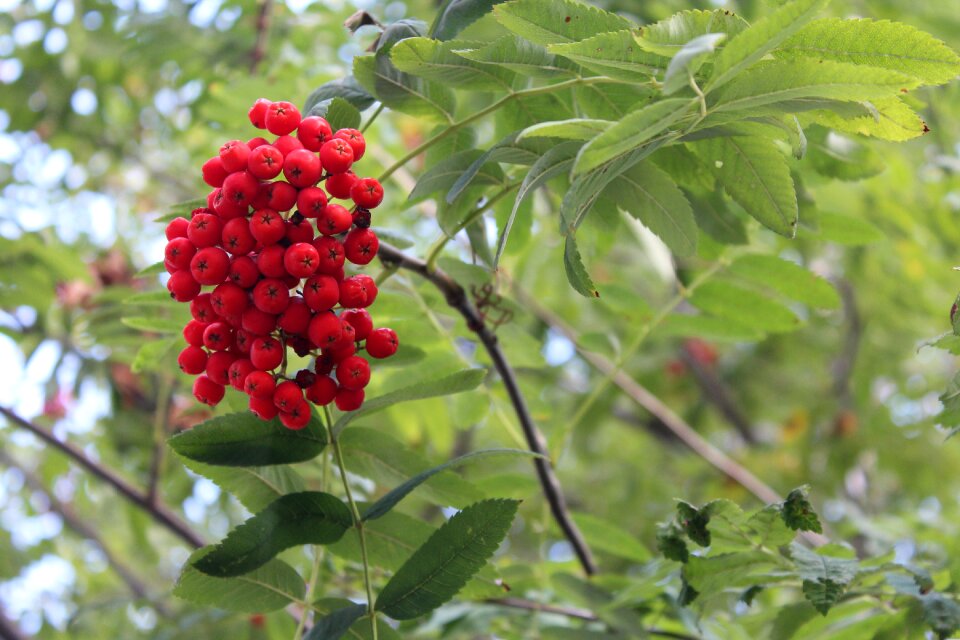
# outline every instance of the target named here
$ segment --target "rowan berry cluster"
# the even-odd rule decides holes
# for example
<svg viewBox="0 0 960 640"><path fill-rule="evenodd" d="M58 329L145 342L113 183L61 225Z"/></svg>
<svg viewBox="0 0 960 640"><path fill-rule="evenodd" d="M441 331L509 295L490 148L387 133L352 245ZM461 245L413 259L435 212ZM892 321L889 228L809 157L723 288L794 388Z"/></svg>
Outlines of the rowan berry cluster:
<svg viewBox="0 0 960 640"><path fill-rule="evenodd" d="M334 131L324 117L302 116L292 103L258 99L248 113L252 124L277 138L227 141L202 167L203 180L214 189L207 197L207 207L193 210L190 219L176 218L166 229L165 265L170 276L167 286L174 300L189 303L193 318L182 331L188 346L178 355L181 370L197 377L192 390L197 400L212 406L222 401L227 384L248 394L250 410L266 421L278 416L288 429L304 428L310 419L309 401L320 406L333 402L343 412L361 407L371 368L359 350L376 359L392 356L398 348L397 334L389 328L375 328L367 309L376 299L378 288L370 275L345 273L345 264L366 265L377 255L379 240L370 226L370 211L382 203L383 190L377 179L356 177L350 167L364 155L366 143L361 133L351 128ZM287 349L309 359L312 365L287 376Z"/></svg>

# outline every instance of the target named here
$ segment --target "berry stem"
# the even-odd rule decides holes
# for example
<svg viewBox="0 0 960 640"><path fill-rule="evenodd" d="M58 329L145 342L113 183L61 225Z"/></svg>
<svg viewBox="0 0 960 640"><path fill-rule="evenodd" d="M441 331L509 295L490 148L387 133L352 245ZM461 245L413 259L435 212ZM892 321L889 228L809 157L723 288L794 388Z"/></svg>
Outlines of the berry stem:
<svg viewBox="0 0 960 640"><path fill-rule="evenodd" d="M384 109L385 108L383 103L381 103L365 123L361 126L360 131L361 133L365 133L367 130L373 123Z"/></svg>
<svg viewBox="0 0 960 640"><path fill-rule="evenodd" d="M354 525L357 530L363 568L363 575L368 604L368 613L371 623L372 640L378 640L376 616L367 550L363 522L351 492L346 474L346 469L339 443L332 427L333 421L329 405L324 405L324 424L327 431L329 441L334 453L344 489L354 520Z"/></svg>

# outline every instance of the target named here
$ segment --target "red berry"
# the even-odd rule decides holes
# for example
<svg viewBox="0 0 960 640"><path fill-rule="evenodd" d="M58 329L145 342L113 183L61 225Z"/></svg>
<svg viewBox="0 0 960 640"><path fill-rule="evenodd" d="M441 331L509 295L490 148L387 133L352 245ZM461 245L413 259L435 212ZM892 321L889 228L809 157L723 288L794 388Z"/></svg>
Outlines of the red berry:
<svg viewBox="0 0 960 640"><path fill-rule="evenodd" d="M349 323L353 328L355 333L354 337L356 341L363 341L368 337L373 328L372 319L367 309L348 309L342 312L340 316L342 322Z"/></svg>
<svg viewBox="0 0 960 640"><path fill-rule="evenodd" d="M279 175L282 170L283 162L283 154L274 146L267 144L259 146L250 153L247 162L247 167L250 173L260 180L269 180Z"/></svg>
<svg viewBox="0 0 960 640"><path fill-rule="evenodd" d="M301 115L299 111L292 103L284 101L279 101L271 104L266 111L265 123L267 130L276 135L286 135L292 132L297 128L301 121Z"/></svg>
<svg viewBox="0 0 960 640"><path fill-rule="evenodd" d="M345 259L345 251L341 242L335 238L322 236L315 239L313 243L318 252L319 258L319 263L318 272L331 275L339 271L343 267Z"/></svg>
<svg viewBox="0 0 960 640"><path fill-rule="evenodd" d="M246 142L247 146L251 149L251 151L256 149L261 146L270 144L265 138L261 137L255 137Z"/></svg>
<svg viewBox="0 0 960 640"><path fill-rule="evenodd" d="M169 241L165 248L165 261L176 270L181 270L189 268L190 262L197 249L195 245L187 238L179 237Z"/></svg>
<svg viewBox="0 0 960 640"><path fill-rule="evenodd" d="M239 140L233 140L227 142L222 145L219 151L219 156L224 168L228 173L232 173L246 169L251 150L246 142Z"/></svg>
<svg viewBox="0 0 960 640"><path fill-rule="evenodd" d="M251 233L254 238L263 245L272 245L280 241L285 235L286 231L284 221L277 211L270 209L262 209L255 212L250 220L249 227Z"/></svg>
<svg viewBox="0 0 960 640"><path fill-rule="evenodd" d="M317 218L328 202L326 195L322 189L318 187L308 187L301 190L297 198L297 209L305 218Z"/></svg>
<svg viewBox="0 0 960 640"><path fill-rule="evenodd" d="M223 225L220 219L217 215L203 213L192 216L187 231L189 240L198 248L210 247L220 243Z"/></svg>
<svg viewBox="0 0 960 640"><path fill-rule="evenodd" d="M245 391L245 384L247 376L255 370L254 366L248 358L241 358L233 362L228 371L229 380L232 387L239 391Z"/></svg>
<svg viewBox="0 0 960 640"><path fill-rule="evenodd" d="M353 150L347 142L338 138L334 138L324 143L320 150L320 160L325 170L332 174L336 174L345 172L349 170L354 160Z"/></svg>
<svg viewBox="0 0 960 640"><path fill-rule="evenodd" d="M245 289L249 289L256 283L260 276L259 270L253 259L247 256L239 256L232 259L228 275L228 279L235 284Z"/></svg>
<svg viewBox="0 0 960 640"><path fill-rule="evenodd" d="M347 142L350 146L353 152L353 162L357 161L361 159L365 152L365 140L361 132L355 129L344 128L339 130L334 134L334 138L341 139Z"/></svg>
<svg viewBox="0 0 960 640"><path fill-rule="evenodd" d="M301 215L295 214L286 222L286 232L285 237L291 244L304 243L311 243L314 238L314 230L308 220Z"/></svg>
<svg viewBox="0 0 960 640"><path fill-rule="evenodd" d="M287 182L281 181L270 182L263 185L264 192L267 198L266 206L277 211L288 211L296 204L297 196L297 189Z"/></svg>
<svg viewBox="0 0 960 640"><path fill-rule="evenodd" d="M267 421L271 420L277 416L279 411L272 402L272 398L263 398L251 396L249 400L249 407L251 411L261 419Z"/></svg>
<svg viewBox="0 0 960 640"><path fill-rule="evenodd" d="M207 293L203 293L194 298L190 303L190 309L192 317L196 320L205 323L209 323L216 320L216 312L212 302L212 295Z"/></svg>
<svg viewBox="0 0 960 640"><path fill-rule="evenodd" d="M348 230L353 222L350 212L344 207L338 204L329 204L322 208L317 219L317 227L319 232L324 235L337 235Z"/></svg>
<svg viewBox="0 0 960 640"><path fill-rule="evenodd" d="M290 184L298 188L303 188L315 185L319 181L322 171L320 160L316 154L306 149L298 149L291 152L285 156L283 164L283 174Z"/></svg>
<svg viewBox="0 0 960 640"><path fill-rule="evenodd" d="M194 381L193 388L193 396L200 402L212 406L216 405L223 399L225 392L225 386L215 382L206 376L201 375Z"/></svg>
<svg viewBox="0 0 960 640"><path fill-rule="evenodd" d="M281 245L277 244L264 247L256 257L257 267L264 277L284 279L288 276L283 261L286 249Z"/></svg>
<svg viewBox="0 0 960 640"><path fill-rule="evenodd" d="M384 196L383 186L375 178L364 178L359 180L351 187L350 196L358 206L367 209L371 209L375 208L381 204Z"/></svg>
<svg viewBox="0 0 960 640"><path fill-rule="evenodd" d="M311 276L317 269L319 261L319 255L315 247L308 242L294 244L287 248L284 257L284 267L289 274L299 278L305 278Z"/></svg>
<svg viewBox="0 0 960 640"><path fill-rule="evenodd" d="M335 365L339 365L344 360L356 354L356 343L348 339L346 340L342 339L332 346L324 349L322 353L328 356Z"/></svg>
<svg viewBox="0 0 960 640"><path fill-rule="evenodd" d="M340 388L335 397L335 403L338 409L342 411L352 411L360 408L363 403L365 394L363 389L359 389L353 390Z"/></svg>
<svg viewBox="0 0 960 640"><path fill-rule="evenodd" d="M322 354L316 358L314 364L314 369L317 374L325 376L330 374L333 370L335 363L329 354L320 353Z"/></svg>
<svg viewBox="0 0 960 640"><path fill-rule="evenodd" d="M368 276L361 274L344 279L340 286L340 304L345 308L364 308L372 304L375 299L378 292L374 280Z"/></svg>
<svg viewBox="0 0 960 640"><path fill-rule="evenodd" d="M289 429L294 430L300 430L307 426L310 420L310 408L306 401L301 400L299 404L295 406L289 411L280 411L280 420L283 425Z"/></svg>
<svg viewBox="0 0 960 640"><path fill-rule="evenodd" d="M340 339L342 332L341 322L337 316L329 310L315 315L309 324L307 334L310 341L318 348L328 347L334 344Z"/></svg>
<svg viewBox="0 0 960 640"><path fill-rule="evenodd" d="M233 346L233 329L225 323L221 322L215 322L208 325L204 332L203 341L206 348L212 351L225 351Z"/></svg>
<svg viewBox="0 0 960 640"><path fill-rule="evenodd" d="M379 248L379 241L375 232L367 228L358 228L350 231L347 235L344 241L344 246L346 258L351 262L358 265L365 265L371 262L376 255Z"/></svg>
<svg viewBox="0 0 960 640"><path fill-rule="evenodd" d="M273 146L280 150L283 156L285 157L293 151L304 148L301 142L297 138L287 135L280 136L273 142Z"/></svg>
<svg viewBox="0 0 960 640"><path fill-rule="evenodd" d="M219 315L224 317L233 316L239 316L247 307L249 303L247 290L232 282L228 281L217 286L211 294L211 303L213 307Z"/></svg>
<svg viewBox="0 0 960 640"><path fill-rule="evenodd" d="M195 280L202 285L217 285L225 281L230 265L230 259L223 249L216 247L206 247L198 251L191 260L190 267L190 272Z"/></svg>
<svg viewBox="0 0 960 640"><path fill-rule="evenodd" d="M249 223L245 217L239 217L227 221L223 226L221 233L220 245L233 256L241 256L249 254L256 247L256 240L250 231L250 227Z"/></svg>
<svg viewBox="0 0 960 640"><path fill-rule="evenodd" d="M312 316L311 310L304 301L304 299L299 297L292 297L287 307L279 317L277 323L278 327L288 334L297 335L305 335Z"/></svg>
<svg viewBox="0 0 960 640"><path fill-rule="evenodd" d="M283 357L283 348L281 343L273 337L258 337L251 342L250 360L256 368L265 371L274 369L281 364Z"/></svg>
<svg viewBox="0 0 960 640"><path fill-rule="evenodd" d="M329 124L324 118L317 116L309 116L302 120L299 127L297 137L301 142L305 148L315 152L320 150L323 143L332 138L332 129Z"/></svg>
<svg viewBox="0 0 960 640"><path fill-rule="evenodd" d="M277 327L277 316L264 312L254 306L249 306L243 312L241 318L241 325L244 330L256 336L263 336L272 332Z"/></svg>
<svg viewBox="0 0 960 640"><path fill-rule="evenodd" d="M260 185L258 181L253 175L246 171L232 173L225 179L222 187L224 198L238 207L242 207L245 210L251 203L258 194Z"/></svg>
<svg viewBox="0 0 960 640"><path fill-rule="evenodd" d="M185 218L181 217L177 217L168 224L165 230L165 234L168 241L177 238L187 238L187 229L189 225L189 221Z"/></svg>
<svg viewBox="0 0 960 640"><path fill-rule="evenodd" d="M342 388L354 390L361 389L369 383L370 377L370 370L369 363L363 358L359 356L353 355L344 359L337 365L336 374L338 382Z"/></svg>
<svg viewBox="0 0 960 640"><path fill-rule="evenodd" d="M167 283L168 290L173 298L179 302L189 302L199 295L201 290L201 286L192 275L191 271L187 270L183 270L173 273Z"/></svg>
<svg viewBox="0 0 960 640"><path fill-rule="evenodd" d="M352 172L348 171L347 172L331 175L327 179L325 183L326 188L331 197L345 199L350 197L352 187L358 180L357 176Z"/></svg>
<svg viewBox="0 0 960 640"><path fill-rule="evenodd" d="M267 127L265 122L267 110L272 103L269 99L261 98L255 101L248 113L249 120L253 126L259 129L263 129Z"/></svg>
<svg viewBox="0 0 960 640"><path fill-rule="evenodd" d="M337 393L338 389L337 385L334 380L325 375L318 375L312 385L306 389L306 396L308 400L318 405L326 405L333 401Z"/></svg>
<svg viewBox="0 0 960 640"><path fill-rule="evenodd" d="M210 354L207 363L206 374L210 379L218 384L223 385L229 384L229 369L233 362L239 357L223 350Z"/></svg>
<svg viewBox="0 0 960 640"><path fill-rule="evenodd" d="M281 280L270 278L261 281L254 287L252 298L254 305L263 312L276 315L282 313L287 307L290 301L288 288Z"/></svg>
<svg viewBox="0 0 960 640"><path fill-rule="evenodd" d="M199 347L203 347L203 335L208 323L201 322L196 320L191 320L186 324L182 333L184 338L188 345Z"/></svg>
<svg viewBox="0 0 960 640"><path fill-rule="evenodd" d="M212 187L221 187L230 172L225 169L220 156L215 156L206 161L201 167L202 177L205 183Z"/></svg>
<svg viewBox="0 0 960 640"><path fill-rule="evenodd" d="M266 372L261 370L252 370L246 377L244 384L244 390L250 397L263 398L272 400L276 385L273 376Z"/></svg>
<svg viewBox="0 0 960 640"><path fill-rule="evenodd" d="M282 411L288 411L304 401L303 392L301 388L296 382L287 380L278 384L274 393L273 398L274 404Z"/></svg>
<svg viewBox="0 0 960 640"><path fill-rule="evenodd" d="M389 357L396 353L398 346L398 337L394 330L387 328L379 328L372 331L366 339L365 347L368 354L374 358L380 359Z"/></svg>
<svg viewBox="0 0 960 640"><path fill-rule="evenodd" d="M332 309L337 303L339 299L339 285L335 279L326 275L317 275L310 278L305 282L302 293L304 301L309 308L315 311L326 311Z"/></svg>
<svg viewBox="0 0 960 640"><path fill-rule="evenodd" d="M245 203L240 201L229 200L222 189L217 189L213 197L213 207L216 214L223 220L227 220L239 217L244 217L247 213L247 207Z"/></svg>
<svg viewBox="0 0 960 640"><path fill-rule="evenodd" d="M203 373L206 367L208 357L206 352L201 348L193 345L189 345L181 351L178 357L178 365L183 372L191 375L195 375Z"/></svg>

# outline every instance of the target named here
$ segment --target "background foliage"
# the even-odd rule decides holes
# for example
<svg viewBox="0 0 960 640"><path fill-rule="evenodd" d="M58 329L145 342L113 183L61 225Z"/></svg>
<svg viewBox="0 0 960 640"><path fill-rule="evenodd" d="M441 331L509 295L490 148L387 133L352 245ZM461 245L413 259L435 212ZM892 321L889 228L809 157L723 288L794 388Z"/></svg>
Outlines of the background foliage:
<svg viewBox="0 0 960 640"><path fill-rule="evenodd" d="M459 230L466 206L520 184L526 167L486 165L461 198L446 202L457 177L507 134L534 122L568 119L582 109L593 120L619 120L623 109L590 86L571 92L574 105L552 95L532 96L456 130L422 157L393 172L378 221L410 255L437 255L439 265L470 289L493 281L504 299L488 312L512 316L496 330L547 443L576 520L597 556L600 574L588 583L550 516L527 458L480 459L434 477L367 530L383 539L372 553L379 587L452 511L488 497L523 500L504 547L452 604L402 625L403 637L586 637L613 629L630 638L654 631L696 638L896 638L950 633L960 616L953 598L957 580L957 448L946 436L957 420L953 356L922 343L950 329L947 313L957 282L953 256L958 243L958 86L954 83L904 94L931 131L903 143L832 135L799 113L806 135L806 156L787 165L799 189L799 225L792 240L767 231L711 189L729 163L691 173L692 157L664 148L656 166L678 177L697 218L673 237L646 219L673 253L618 208L637 199L627 184L597 206L576 233L589 284L557 229L567 187L562 176L521 204L495 279L487 268L514 203L512 192L493 204L489 224L471 225L440 253L435 238ZM392 108L370 128L367 166L388 167L432 136L490 106L525 67L460 80L486 92L449 91L457 79L412 80L431 101L384 93L375 76L386 55L405 72L430 77L417 61L437 53L425 43L380 41L380 56L353 59L375 45L379 29L369 24L352 35L341 25L358 7L348 3L21 2L8 0L0 13L0 295L5 369L0 404L70 443L136 489L149 505L167 505L205 542L220 539L277 495L319 488L325 472L319 463L238 473L171 453L164 440L212 416L191 401L187 380L175 374L176 333L186 312L167 305L155 274L136 275L161 257L162 227L155 219L200 193L199 164L224 140L247 134L245 110L260 95L303 103L316 88L351 71ZM193 548L99 479L9 419L0 430L0 604L22 633L39 637L293 637L297 625L274 590L234 592L188 568L174 597L170 591ZM476 391L397 405L358 421L343 432L343 454L359 499L373 501L418 472L472 450L525 446L502 384L490 375ZM377 374L376 395L489 361L464 323L429 283L404 271L392 277L376 309L413 349ZM896 0L833 1L824 15L875 17L911 24L958 48L960 5ZM356 541L345 535L322 556L316 612L347 610L343 598L364 599ZM315 556L293 547L256 574L302 599ZM648 24L684 9L714 9L709 2L603 3L603 8ZM362 4L384 23L415 17L431 23L438 7L413 1ZM507 33L490 17L459 35L468 59L497 54L477 46ZM794 528L815 528L807 507L820 512L824 535L838 543L814 553L794 539ZM746 1L725 5L750 22L772 14L782 2ZM503 24L558 52L572 48L509 18ZM693 452L676 436L676 416L714 448ZM565 608L544 614L505 605L503 597ZM579 148L527 138L537 155ZM417 26L402 22L390 28L397 39L415 34ZM802 145L793 130L780 130L783 149ZM599 74L630 75L630 67L602 65ZM931 84L952 78L924 69ZM903 78L875 78L889 90Z"/></svg>

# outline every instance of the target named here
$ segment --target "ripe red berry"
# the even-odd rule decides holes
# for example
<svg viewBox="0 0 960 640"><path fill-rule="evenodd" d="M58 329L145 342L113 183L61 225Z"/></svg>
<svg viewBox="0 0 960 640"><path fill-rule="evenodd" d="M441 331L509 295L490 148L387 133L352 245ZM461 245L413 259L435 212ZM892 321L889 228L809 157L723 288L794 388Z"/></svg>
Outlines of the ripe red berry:
<svg viewBox="0 0 960 640"><path fill-rule="evenodd" d="M352 411L358 409L362 406L364 400L365 394L363 389L359 389L353 390L340 388L335 397L335 403L338 409L342 411Z"/></svg>
<svg viewBox="0 0 960 640"><path fill-rule="evenodd" d="M370 377L370 369L369 364L365 359L360 356L353 355L344 359L337 365L336 374L338 382L342 388L354 390L363 388L369 383Z"/></svg>
<svg viewBox="0 0 960 640"><path fill-rule="evenodd" d="M191 314L194 319L203 323L209 323L216 320L216 312L212 303L211 294L207 293L203 293L194 298L190 303L190 308Z"/></svg>
<svg viewBox="0 0 960 640"><path fill-rule="evenodd" d="M250 360L246 358L241 358L234 361L229 368L228 373L230 384L233 388L239 391L244 391L247 376L255 370L254 366Z"/></svg>
<svg viewBox="0 0 960 640"><path fill-rule="evenodd" d="M262 420L267 421L271 420L277 416L279 411L273 403L272 398L263 398L250 396L249 405L250 410Z"/></svg>
<svg viewBox="0 0 960 640"><path fill-rule="evenodd" d="M208 357L206 352L201 348L193 345L189 345L182 350L178 356L178 365L183 372L191 375L195 375L203 373L206 367Z"/></svg>
<svg viewBox="0 0 960 640"><path fill-rule="evenodd" d="M187 238L187 229L190 221L182 217L177 217L168 224L165 230L165 234L168 241L173 239L182 237Z"/></svg>
<svg viewBox="0 0 960 640"><path fill-rule="evenodd" d="M334 344L340 339L342 332L341 322L337 316L330 311L324 311L315 315L309 324L307 334L310 341L318 348L328 347Z"/></svg>
<svg viewBox="0 0 960 640"><path fill-rule="evenodd" d="M211 295L211 303L216 313L223 317L234 316L239 316L247 307L249 303L249 297L246 289L228 280L215 288Z"/></svg>
<svg viewBox="0 0 960 640"><path fill-rule="evenodd" d="M221 233L220 242L221 246L233 256L241 256L249 254L255 247L257 242L250 230L250 225L248 221L245 217L239 217L227 221L223 226Z"/></svg>
<svg viewBox="0 0 960 640"><path fill-rule="evenodd" d="M318 405L326 405L333 401L337 393L338 389L337 385L334 380L325 375L318 375L312 385L306 389L306 396L308 400Z"/></svg>
<svg viewBox="0 0 960 640"><path fill-rule="evenodd" d="M282 155L285 157L293 151L304 148L301 142L295 137L287 135L277 137L272 144L276 148L281 151Z"/></svg>
<svg viewBox="0 0 960 640"><path fill-rule="evenodd" d="M278 384L274 393L273 398L274 404L282 411L288 411L303 401L303 392L300 386L296 382L287 380Z"/></svg>
<svg viewBox="0 0 960 640"><path fill-rule="evenodd" d="M255 306L249 306L243 312L241 318L241 325L242 329L256 336L264 336L272 332L276 328L277 318L275 315L262 311Z"/></svg>
<svg viewBox="0 0 960 640"><path fill-rule="evenodd" d="M285 156L283 164L283 173L288 182L295 187L303 188L315 185L319 181L322 172L321 161L315 153L305 149L298 149L291 152Z"/></svg>
<svg viewBox="0 0 960 640"><path fill-rule="evenodd" d="M315 275L307 280L303 287L302 295L307 306L314 311L327 311L333 308L337 303L339 299L339 286L337 282L333 277L325 275Z"/></svg>
<svg viewBox="0 0 960 640"><path fill-rule="evenodd" d="M181 270L189 268L190 262L197 249L195 245L187 238L180 237L169 241L165 248L165 260L176 270Z"/></svg>
<svg viewBox="0 0 960 640"><path fill-rule="evenodd" d="M368 276L361 274L344 279L340 286L340 304L345 308L364 308L372 304L375 299L378 292L374 280Z"/></svg>
<svg viewBox="0 0 960 640"><path fill-rule="evenodd" d="M279 341L271 337L265 337L261 336L253 340L251 344L250 359L254 366L258 369L266 371L275 369L281 364L283 356L283 347Z"/></svg>
<svg viewBox="0 0 960 640"><path fill-rule="evenodd" d="M231 353L223 351L219 351L209 355L207 363L206 374L210 379L218 384L223 385L229 384L229 368L238 357Z"/></svg>
<svg viewBox="0 0 960 640"><path fill-rule="evenodd" d="M223 249L216 247L205 247L197 252L193 257L190 264L190 272L195 280L201 285L217 285L225 281L230 265L230 259Z"/></svg>
<svg viewBox="0 0 960 640"><path fill-rule="evenodd" d="M261 180L269 180L274 178L279 175L282 170L283 162L283 155L280 150L273 146L268 144L260 145L250 153L247 162L247 168L252 175Z"/></svg>
<svg viewBox="0 0 960 640"><path fill-rule="evenodd" d="M338 204L329 204L322 208L317 219L317 228L320 233L326 235L337 235L348 230L353 222L350 212L344 207Z"/></svg>
<svg viewBox="0 0 960 640"><path fill-rule="evenodd" d="M195 279L190 270L181 270L172 274L167 282L167 288L173 298L179 302L189 302L199 295L201 290L201 285Z"/></svg>
<svg viewBox="0 0 960 640"><path fill-rule="evenodd" d="M297 137L305 148L315 152L320 150L323 143L332 138L333 134L332 129L329 124L324 118L317 116L310 116L302 119L298 130Z"/></svg>
<svg viewBox="0 0 960 640"><path fill-rule="evenodd" d="M202 177L205 183L212 187L221 187L229 173L225 168L220 157L216 156L206 161L201 167Z"/></svg>
<svg viewBox="0 0 960 640"><path fill-rule="evenodd" d="M223 144L218 152L223 166L227 173L232 173L246 169L248 160L251 150L246 142L239 140L232 140Z"/></svg>
<svg viewBox="0 0 960 640"><path fill-rule="evenodd" d="M311 276L317 270L319 261L319 255L315 247L309 243L303 242L294 244L287 248L284 257L284 267L289 274L299 278L305 278Z"/></svg>
<svg viewBox="0 0 960 640"><path fill-rule="evenodd" d="M361 132L355 129L344 128L339 130L334 134L334 138L341 139L347 142L350 146L353 152L353 161L359 161L364 155L366 146L364 137Z"/></svg>
<svg viewBox="0 0 960 640"><path fill-rule="evenodd" d="M263 186L264 192L267 197L266 207L279 212L290 210L296 203L298 193L296 188L284 181L276 181L271 183L267 183Z"/></svg>
<svg viewBox="0 0 960 640"><path fill-rule="evenodd" d="M212 247L220 242L223 225L219 217L215 215L203 213L192 216L187 230L188 238L197 248Z"/></svg>
<svg viewBox="0 0 960 640"><path fill-rule="evenodd" d="M269 143L265 138L261 137L255 137L246 142L251 151L261 146L269 144Z"/></svg>
<svg viewBox="0 0 960 640"><path fill-rule="evenodd" d="M267 127L265 122L267 110L272 103L270 100L263 98L258 98L248 112L249 120L253 126L259 129L263 129Z"/></svg>
<svg viewBox="0 0 960 640"><path fill-rule="evenodd" d="M239 217L244 217L247 213L247 206L244 202L227 199L225 192L221 189L217 189L213 197L213 208L216 213L223 221Z"/></svg>
<svg viewBox="0 0 960 640"><path fill-rule="evenodd" d="M344 246L346 258L351 262L358 265L365 265L371 262L376 255L379 248L379 241L375 232L368 228L358 228L350 231L347 235L344 241Z"/></svg>
<svg viewBox="0 0 960 640"><path fill-rule="evenodd" d="M246 209L257 195L259 191L259 183L253 175L245 171L230 174L224 181L222 189L224 197L235 205Z"/></svg>
<svg viewBox="0 0 960 640"><path fill-rule="evenodd" d="M343 267L345 259L345 251L341 242L335 238L326 236L322 236L315 239L313 243L318 252L320 262L318 270L320 273L332 275L338 271Z"/></svg>
<svg viewBox="0 0 960 640"><path fill-rule="evenodd" d="M193 395L199 402L211 406L215 406L223 399L225 391L224 385L216 383L206 376L201 375L194 381L193 390Z"/></svg>
<svg viewBox="0 0 960 640"><path fill-rule="evenodd" d="M355 334L354 339L357 341L363 341L368 337L373 328L372 318L366 309L347 309L341 313L340 317L342 322L348 323L353 327Z"/></svg>
<svg viewBox="0 0 960 640"><path fill-rule="evenodd" d="M254 305L263 312L275 315L283 312L287 307L290 301L288 288L281 280L270 278L261 281L254 287L252 298Z"/></svg>
<svg viewBox="0 0 960 640"><path fill-rule="evenodd" d="M306 218L296 213L287 221L285 237L291 244L304 243L311 243L314 238L314 231L312 226Z"/></svg>
<svg viewBox="0 0 960 640"><path fill-rule="evenodd" d="M306 218L317 218L322 210L327 204L328 200L323 190L318 187L308 187L300 190L296 203L298 211Z"/></svg>
<svg viewBox="0 0 960 640"><path fill-rule="evenodd" d="M350 196L358 206L367 209L371 209L375 208L381 204L384 196L383 186L375 178L364 178L355 182L351 189Z"/></svg>
<svg viewBox="0 0 960 640"><path fill-rule="evenodd" d="M199 347L203 347L203 335L208 323L201 322L196 320L191 320L186 324L182 333L185 340L188 345Z"/></svg>
<svg viewBox="0 0 960 640"><path fill-rule="evenodd" d="M336 174L345 172L349 170L354 160L353 150L347 142L338 138L334 138L324 143L320 150L320 160L325 170L332 174Z"/></svg>
<svg viewBox="0 0 960 640"><path fill-rule="evenodd" d="M274 209L261 209L256 211L250 219L249 228L252 235L258 242L265 246L274 244L281 240L285 235L286 231L283 218Z"/></svg>
<svg viewBox="0 0 960 640"><path fill-rule="evenodd" d="M298 405L294 406L290 411L280 411L280 422L287 428L293 430L299 430L306 427L310 419L310 408L306 401L301 401Z"/></svg>
<svg viewBox="0 0 960 640"><path fill-rule="evenodd" d="M233 330L228 324L221 322L215 322L208 325L204 332L203 341L206 348L212 351L225 351L233 346Z"/></svg>
<svg viewBox="0 0 960 640"><path fill-rule="evenodd" d="M367 336L365 345L367 353L374 358L380 359L389 357L395 354L398 348L398 337L394 330L387 328L379 328L374 330Z"/></svg>
<svg viewBox="0 0 960 640"><path fill-rule="evenodd" d="M254 370L247 374L244 384L244 390L250 397L262 398L272 400L276 385L273 376L266 372L261 370Z"/></svg>
<svg viewBox="0 0 960 640"><path fill-rule="evenodd" d="M284 246L276 244L264 247L256 257L257 268L264 277L284 279L288 275L283 264L283 260L286 250Z"/></svg>
<svg viewBox="0 0 960 640"><path fill-rule="evenodd" d="M325 186L330 196L339 199L345 199L350 197L352 187L358 180L357 176L351 171L330 175L325 182Z"/></svg>
<svg viewBox="0 0 960 640"><path fill-rule="evenodd" d="M267 130L276 135L286 135L292 132L297 128L301 121L301 115L299 111L292 103L284 101L273 102L266 110L265 123Z"/></svg>
<svg viewBox="0 0 960 640"><path fill-rule="evenodd" d="M253 259L247 256L239 256L232 259L228 275L228 279L235 284L245 289L249 289L256 283L260 276L259 270Z"/></svg>
<svg viewBox="0 0 960 640"><path fill-rule="evenodd" d="M303 298L299 297L292 297L288 306L280 315L277 321L278 327L288 334L295 335L305 335L313 314Z"/></svg>

